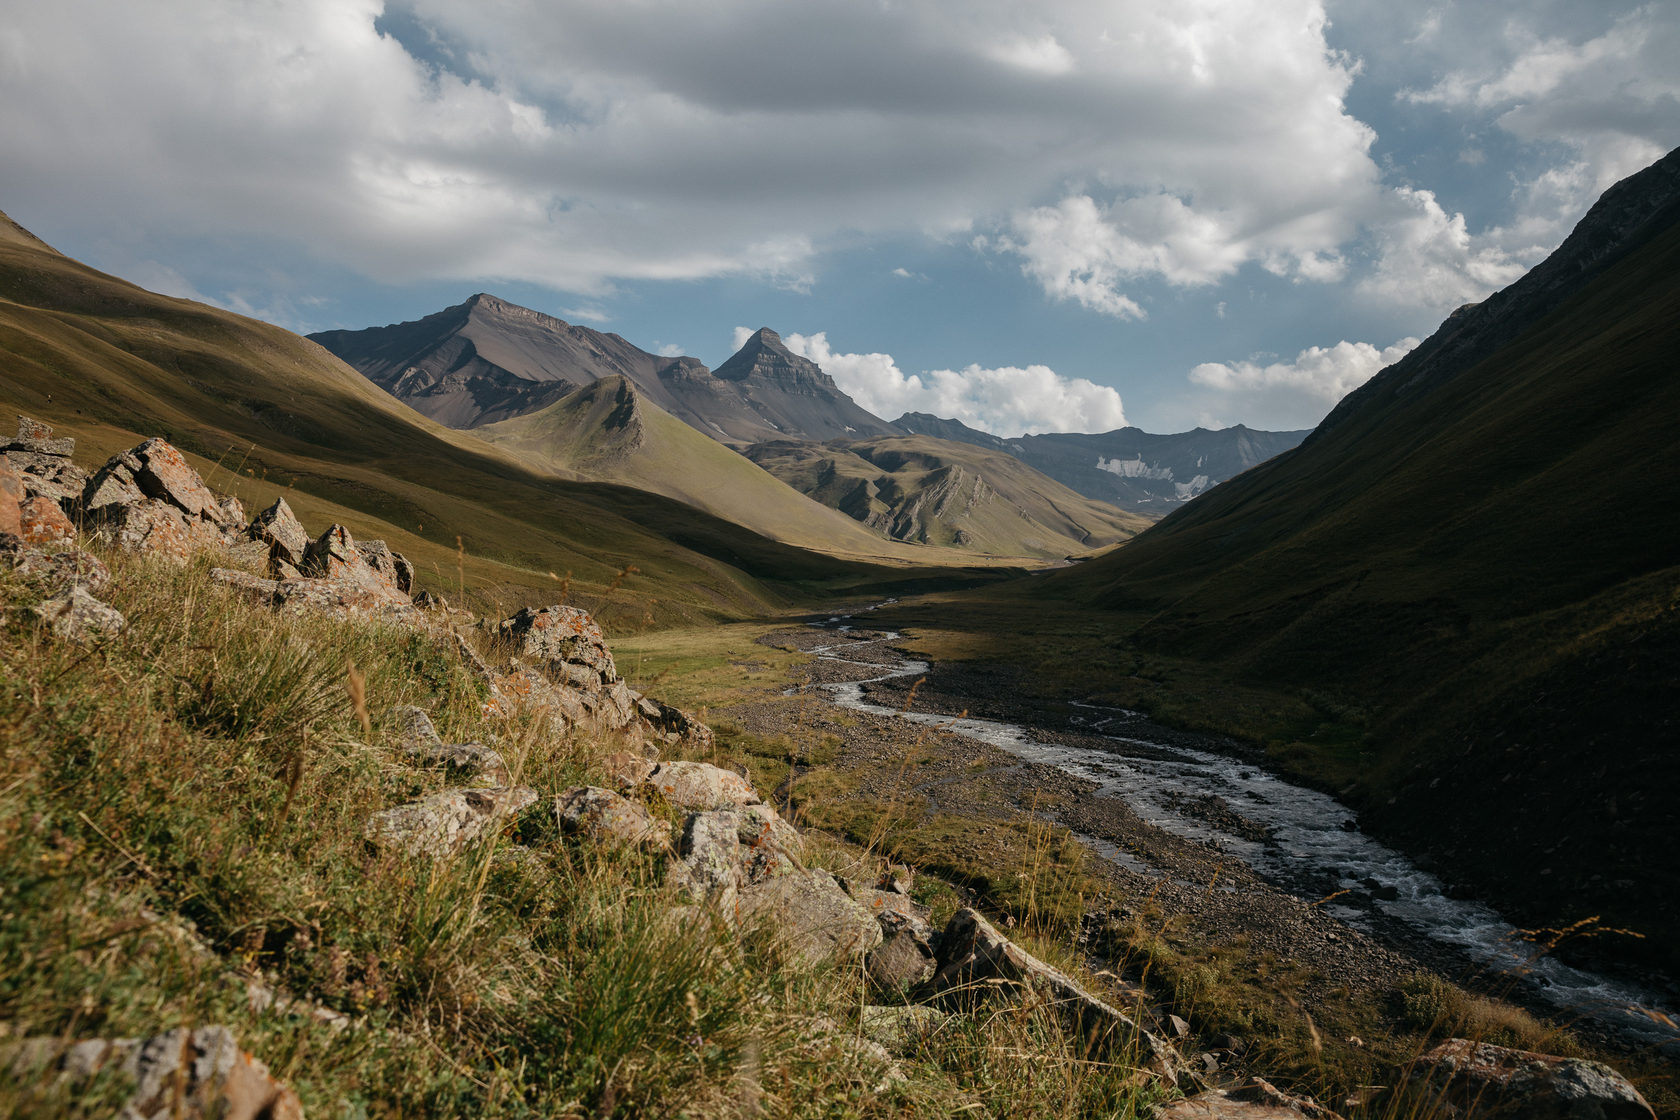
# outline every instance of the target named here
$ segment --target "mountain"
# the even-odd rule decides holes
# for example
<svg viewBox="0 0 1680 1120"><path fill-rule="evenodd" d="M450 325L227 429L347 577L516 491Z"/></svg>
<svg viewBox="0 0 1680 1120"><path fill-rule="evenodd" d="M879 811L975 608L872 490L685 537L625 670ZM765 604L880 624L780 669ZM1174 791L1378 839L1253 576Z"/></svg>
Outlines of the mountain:
<svg viewBox="0 0 1680 1120"><path fill-rule="evenodd" d="M601 377L626 376L662 401L660 372L671 368L702 367L696 359L664 357L644 352L617 335L592 330L480 293L457 305L412 322L363 329L320 332L309 336L400 400L433 419L454 428L470 428L538 410Z"/></svg>
<svg viewBox="0 0 1680 1120"><path fill-rule="evenodd" d="M709 428L727 443L746 444L779 438L827 439L840 438L864 438L895 433L891 425L861 408L815 363L790 351L775 331L762 327L731 357L711 373L712 379L728 389L713 396L697 391L683 402L703 421L695 425L705 431ZM706 407L714 401L723 407Z"/></svg>
<svg viewBox="0 0 1680 1120"><path fill-rule="evenodd" d="M617 581L621 609L649 610L665 621L765 612L796 599L921 578L949 578L953 571L917 566L906 546L882 539L871 562L833 557L777 542L670 498L620 485L562 480L508 452L420 416L316 344L274 326L205 305L153 293L64 257L0 214L0 408L41 418L79 441L78 454L93 460L160 434L180 448L212 483L257 510L283 495L307 524L345 522L358 537L381 537L414 560L424 582L506 601L553 597L552 572L575 572L574 591L593 595ZM618 575L631 565L638 569L625 583Z"/></svg>
<svg viewBox="0 0 1680 1120"><path fill-rule="evenodd" d="M891 434L895 430L854 403L816 364L788 350L774 331L763 328L715 372L692 357L666 357L645 352L619 336L580 327L481 292L462 303L412 322L355 330L334 330L309 336L391 394L432 419L455 428L471 428L539 411L601 378L623 377L636 386L642 398L717 440L738 446L773 438L823 439Z"/></svg>
<svg viewBox="0 0 1680 1120"><path fill-rule="evenodd" d="M770 441L747 448L746 456L796 489L866 525L899 540L946 545L997 555L1055 558L1090 552L1132 538L1150 523L1146 519L1082 497L1007 454L936 438L895 436L859 441Z"/></svg>
<svg viewBox="0 0 1680 1120"><path fill-rule="evenodd" d="M894 421L894 427L904 432L963 442L1012 455L1082 495L1138 512L1161 515L1232 477L1299 444L1307 431L1265 432L1239 425L1215 431L1199 428L1181 434L1155 435L1130 426L1099 434L1053 433L1006 439L975 430L958 421L911 412Z"/></svg>
<svg viewBox="0 0 1680 1120"><path fill-rule="evenodd" d="M1148 618L1131 638L1133 648L1220 666L1224 676L1306 694L1359 730L1352 740L1295 743L1287 749L1306 772L1352 774L1347 794L1383 834L1435 854L1441 866L1536 924L1560 924L1592 914L1649 936L1624 952L1680 968L1680 868L1669 849L1680 815L1680 450L1673 427L1680 410L1680 150L1610 189L1545 263L1483 303L1455 312L1427 342L1347 397L1299 447L1256 467L1174 513L1119 552L1042 581L1047 593Z"/></svg>
<svg viewBox="0 0 1680 1120"><path fill-rule="evenodd" d="M477 428L473 434L526 460L579 478L620 483L671 497L775 539L834 552L870 554L905 550L882 539L883 535L802 494L750 460L673 417L644 398L628 377L612 376L600 380L535 413ZM993 555L1027 557L1038 553L998 550Z"/></svg>

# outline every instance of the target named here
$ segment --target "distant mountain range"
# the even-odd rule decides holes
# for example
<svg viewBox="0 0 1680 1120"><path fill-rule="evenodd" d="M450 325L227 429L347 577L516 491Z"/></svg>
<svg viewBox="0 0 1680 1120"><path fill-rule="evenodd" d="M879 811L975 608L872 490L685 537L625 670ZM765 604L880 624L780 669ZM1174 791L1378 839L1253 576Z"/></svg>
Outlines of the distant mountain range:
<svg viewBox="0 0 1680 1120"><path fill-rule="evenodd" d="M1672 855L1680 783L1680 458L1674 434L1680 405L1680 149L1607 191L1553 255L1508 288L1454 314L1422 345L1348 396L1296 449L1265 462L1174 513L1121 550L1041 581L1046 593L1148 619L1130 640L1138 650L1217 665L1225 677L1282 687L1358 730L1310 732L1278 751L1316 776L1340 772L1363 817L1535 925L1563 925L1591 914L1646 934L1643 942L1614 941L1612 953L1656 961L1680 974L1680 863Z"/></svg>
<svg viewBox="0 0 1680 1120"><path fill-rule="evenodd" d="M1271 432L1252 430L1240 424L1219 431L1199 428L1183 433L1158 436L1130 426L1103 433L1054 433L1004 438L970 428L958 421L919 413L907 413L893 425L904 432L967 443L1012 455L1080 494L1106 501L1125 509L1162 515L1214 486L1299 444L1308 431Z"/></svg>
<svg viewBox="0 0 1680 1120"><path fill-rule="evenodd" d="M636 387L640 398L738 451L763 443L851 441L910 435L953 441L1012 456L1081 496L1157 517L1240 472L1298 444L1306 432L1262 432L1243 427L1157 436L1130 427L1102 434L1059 433L1004 439L928 414L910 413L891 423L858 406L817 364L791 351L775 331L763 327L715 371L693 357L665 357L642 351L618 335L595 331L479 293L463 303L410 323L309 335L400 400L451 428L473 428L540 411L598 379L620 376Z"/></svg>

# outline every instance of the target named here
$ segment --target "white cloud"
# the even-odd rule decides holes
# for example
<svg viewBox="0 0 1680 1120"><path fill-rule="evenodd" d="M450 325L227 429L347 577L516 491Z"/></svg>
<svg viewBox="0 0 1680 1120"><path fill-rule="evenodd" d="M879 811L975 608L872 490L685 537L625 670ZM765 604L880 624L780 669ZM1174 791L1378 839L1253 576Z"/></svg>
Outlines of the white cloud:
<svg viewBox="0 0 1680 1120"><path fill-rule="evenodd" d="M170 237L278 242L389 282L461 278L529 281L602 299L617 281L753 274L798 291L811 287L818 255L857 236L991 231L1052 294L1122 317L1142 311L1123 284L1140 276L1207 284L1249 259L1302 278L1325 279L1379 176L1367 153L1372 134L1342 107L1353 67L1325 46L1321 0L1143 0L1129 4L1060 0L1029 6L930 0L916 4L749 0L473 4L460 0L300 0L282 5L183 0L166 6L66 0L10 11L0 50L0 185L9 205L49 228L98 220L142 257Z"/></svg>
<svg viewBox="0 0 1680 1120"><path fill-rule="evenodd" d="M611 322L611 315L601 308L592 304L578 307L560 309L561 316L568 320L601 323Z"/></svg>
<svg viewBox="0 0 1680 1120"><path fill-rule="evenodd" d="M1356 286L1360 294L1374 302L1446 312L1466 302L1480 301L1493 291L1519 278L1536 257L1552 247L1531 245L1516 253L1505 245L1511 238L1500 229L1473 238L1462 213L1447 214L1431 191L1403 187L1392 190L1385 199L1388 217L1373 228L1375 264Z"/></svg>
<svg viewBox="0 0 1680 1120"><path fill-rule="evenodd" d="M1230 363L1204 363L1196 366L1187 374L1192 383L1224 393L1269 393L1280 390L1316 399L1332 405L1383 368L1399 360L1419 344L1420 339L1409 337L1381 349L1369 343L1342 341L1330 347L1311 347L1300 352L1292 362L1274 362L1263 365L1253 360Z"/></svg>
<svg viewBox="0 0 1680 1120"><path fill-rule="evenodd" d="M661 344L656 342L654 353L667 357L675 357L682 356L685 352L681 345L673 343L669 343Z"/></svg>
<svg viewBox="0 0 1680 1120"><path fill-rule="evenodd" d="M837 353L830 345L824 331L809 335L791 334L783 338L789 349L819 364L859 405L888 420L913 411L957 419L974 428L1004 436L1053 431L1101 432L1126 425L1119 392L1083 379L1062 377L1046 366L985 368L975 364L960 370L936 370L906 375L888 353ZM752 333L737 327L737 347Z"/></svg>

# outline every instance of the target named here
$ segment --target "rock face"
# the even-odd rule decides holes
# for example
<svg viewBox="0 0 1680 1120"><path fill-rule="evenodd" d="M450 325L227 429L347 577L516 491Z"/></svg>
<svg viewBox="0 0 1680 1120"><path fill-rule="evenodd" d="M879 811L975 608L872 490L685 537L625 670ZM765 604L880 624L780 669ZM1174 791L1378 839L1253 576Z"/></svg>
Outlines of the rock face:
<svg viewBox="0 0 1680 1120"><path fill-rule="evenodd" d="M291 1088L275 1080L262 1062L240 1048L233 1033L223 1026L179 1028L146 1039L88 1040L65 1047L57 1038L26 1039L11 1052L9 1067L16 1076L54 1074L74 1082L82 1081L113 1067L134 1081L135 1089L118 1114L118 1120L304 1120L301 1104Z"/></svg>
<svg viewBox="0 0 1680 1120"><path fill-rule="evenodd" d="M526 787L490 787L449 790L375 814L369 821L365 833L369 841L380 847L396 850L412 856L449 857L492 832L499 825L538 799L536 792Z"/></svg>
<svg viewBox="0 0 1680 1120"><path fill-rule="evenodd" d="M707 763L684 761L658 763L643 780L657 790L672 804L685 809L710 810L729 809L762 803L758 793L746 779L737 774Z"/></svg>
<svg viewBox="0 0 1680 1120"><path fill-rule="evenodd" d="M1604 1063L1545 1055L1453 1038L1420 1058L1412 1075L1456 1113L1498 1120L1655 1120L1655 1112L1630 1082Z"/></svg>
<svg viewBox="0 0 1680 1120"><path fill-rule="evenodd" d="M223 504L172 445L161 439L152 439L113 457L89 479L81 494L80 509L99 533L126 550L147 552L184 565L194 552L228 546L235 538Z"/></svg>
<svg viewBox="0 0 1680 1120"><path fill-rule="evenodd" d="M670 847L670 828L652 816L644 806L610 790L598 787L576 787L561 794L555 801L556 818L563 832L595 842L616 846L666 848Z"/></svg>
<svg viewBox="0 0 1680 1120"><path fill-rule="evenodd" d="M1097 998L1063 972L1043 962L1008 940L974 909L963 909L953 916L940 938L938 970L932 982L932 989L958 1004L975 1001L981 992L995 992L997 986L984 983L997 980L1048 1001L1074 1030L1096 1043L1137 1038L1144 1058L1162 1076L1175 1083L1186 1077L1175 1049L1114 1007Z"/></svg>
<svg viewBox="0 0 1680 1120"><path fill-rule="evenodd" d="M250 538L269 545L271 562L283 562L300 569L312 541L284 499L280 498L272 505L257 515L248 528Z"/></svg>
<svg viewBox="0 0 1680 1120"><path fill-rule="evenodd" d="M568 726L583 725L615 732L630 728L638 717L629 687L620 678L601 629L587 612L561 604L540 608L525 608L492 628L493 641L509 656L508 672L493 676L490 682L498 705L543 711Z"/></svg>
<svg viewBox="0 0 1680 1120"><path fill-rule="evenodd" d="M87 474L73 463L74 439L53 438L49 425L25 416L18 416L17 437L0 444L0 464L22 476L25 493L17 495L19 499L40 497L56 505L66 514L71 513L87 481ZM0 532L12 531L4 527L4 517L0 514Z"/></svg>
<svg viewBox="0 0 1680 1120"><path fill-rule="evenodd" d="M880 924L850 897L832 873L823 870L795 871L765 880L740 891L737 912L742 924L764 923L773 930L775 937L806 962L862 957L882 942Z"/></svg>

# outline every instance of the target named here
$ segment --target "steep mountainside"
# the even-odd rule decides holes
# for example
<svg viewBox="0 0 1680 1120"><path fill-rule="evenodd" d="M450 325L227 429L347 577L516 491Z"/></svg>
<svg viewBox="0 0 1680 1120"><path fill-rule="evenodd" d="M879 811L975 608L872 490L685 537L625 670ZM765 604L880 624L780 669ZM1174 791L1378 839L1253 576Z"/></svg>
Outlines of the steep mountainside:
<svg viewBox="0 0 1680 1120"><path fill-rule="evenodd" d="M619 593L622 600L656 598L659 615L670 618L762 611L792 595L821 594L894 575L891 570L785 546L666 497L616 485L560 481L509 453L417 415L323 349L282 329L203 305L152 293L64 257L0 215L0 408L40 417L79 441L89 456L131 446L145 436L162 434L254 509L283 494L305 519L352 524L358 536L382 536L426 570L445 571L505 600L552 594L548 572L573 570L579 588L605 588L629 564L640 570ZM883 540L879 555L896 550L905 548Z"/></svg>
<svg viewBox="0 0 1680 1120"><path fill-rule="evenodd" d="M1155 612L1134 638L1140 647L1218 663L1247 678L1333 697L1332 709L1367 713L1355 797L1379 828L1450 861L1453 872L1504 899L1518 914L1548 925L1594 914L1652 935L1628 951L1680 966L1680 866L1669 852L1680 796L1680 448L1672 430L1680 409L1680 151L1610 189L1548 261L1480 305L1458 311L1422 346L1348 397L1301 446L1246 473L1169 517L1119 553L1045 580L1046 590L1097 605Z"/></svg>
<svg viewBox="0 0 1680 1120"><path fill-rule="evenodd" d="M817 364L788 350L776 332L763 327L711 374L712 386L697 386L698 378L673 376L665 379L675 394L680 383L685 393L682 403L699 419L689 421L726 442L741 445L777 438L834 439L894 434L893 427L854 403Z"/></svg>
<svg viewBox="0 0 1680 1120"><path fill-rule="evenodd" d="M527 460L581 478L619 483L666 495L784 542L849 552L909 551L882 539L883 535L802 494L748 459L685 424L643 398L627 378L609 376L536 413L478 428L474 434ZM1020 557L1037 555L1019 550L997 554Z"/></svg>
<svg viewBox="0 0 1680 1120"><path fill-rule="evenodd" d="M399 399L433 419L454 428L468 428L536 411L603 376L630 377L656 400L663 400L659 372L670 367L701 367L695 359L662 357L644 352L617 335L592 330L480 293L457 305L412 322L364 329L321 332L309 336Z"/></svg>
<svg viewBox="0 0 1680 1120"><path fill-rule="evenodd" d="M911 412L894 421L894 427L907 432L964 442L1012 455L1077 492L1130 510L1159 516L1228 479L1299 444L1307 431L1265 432L1239 425L1215 431L1199 428L1184 433L1155 435L1130 427L1098 434L1052 433L1005 439L969 428L959 421Z"/></svg>
<svg viewBox="0 0 1680 1120"><path fill-rule="evenodd" d="M1005 454L934 438L897 436L860 441L835 441L825 444L797 441L771 441L748 448L747 456L792 486L863 523L900 540L949 545L991 553L1057 558L1084 553L1131 538L1149 523L1143 518L1085 498Z"/></svg>

